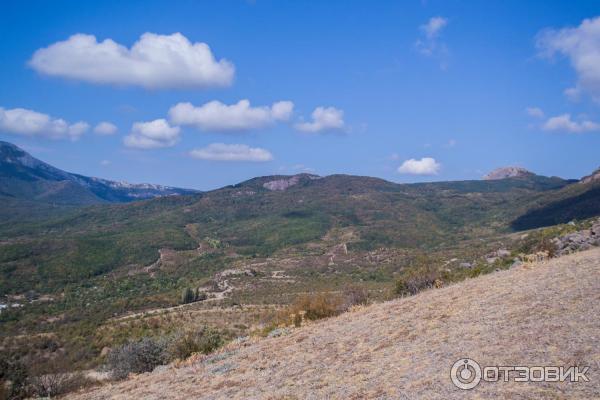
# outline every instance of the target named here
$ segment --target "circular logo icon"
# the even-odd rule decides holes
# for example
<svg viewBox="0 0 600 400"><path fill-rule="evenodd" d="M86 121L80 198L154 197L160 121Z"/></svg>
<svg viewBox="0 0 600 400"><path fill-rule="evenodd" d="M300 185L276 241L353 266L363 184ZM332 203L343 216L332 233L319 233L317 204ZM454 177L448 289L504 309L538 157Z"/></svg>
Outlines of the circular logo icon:
<svg viewBox="0 0 600 400"><path fill-rule="evenodd" d="M453 365L450 373L453 384L457 387L464 390L472 389L478 385L482 377L482 371L480 365L474 360L468 358L464 358L456 361Z"/></svg>

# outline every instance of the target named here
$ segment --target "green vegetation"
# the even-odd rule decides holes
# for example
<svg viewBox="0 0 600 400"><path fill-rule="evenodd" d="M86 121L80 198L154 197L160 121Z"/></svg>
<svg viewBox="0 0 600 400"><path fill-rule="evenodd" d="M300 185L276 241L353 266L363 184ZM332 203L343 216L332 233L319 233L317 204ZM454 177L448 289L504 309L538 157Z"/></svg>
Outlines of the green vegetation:
<svg viewBox="0 0 600 400"><path fill-rule="evenodd" d="M532 205L539 207L576 196L597 196L593 185L580 185L554 178L533 177L498 181L451 182L399 185L378 179L337 175L319 179L303 175L298 184L283 191L268 191L262 185L275 177L260 178L207 193L163 198L118 205L97 205L83 208L42 206L30 216L14 202L8 202L15 215L24 215L22 222L0 222L0 304L18 304L0 311L0 348L28 369L36 363L50 370L56 365L68 365L71 370L97 367L106 361L106 351L147 338L170 338L203 324L217 330L223 339L263 329L282 316L291 324L335 315L353 305L404 295L510 266L515 255L547 249L550 238L574 228L568 225L531 232L525 237L515 236L511 222L524 215L533 215ZM217 342L211 335L181 335L178 349L169 351L181 358L192 352L205 352ZM510 249L511 255L488 263L485 255L502 248Z"/></svg>

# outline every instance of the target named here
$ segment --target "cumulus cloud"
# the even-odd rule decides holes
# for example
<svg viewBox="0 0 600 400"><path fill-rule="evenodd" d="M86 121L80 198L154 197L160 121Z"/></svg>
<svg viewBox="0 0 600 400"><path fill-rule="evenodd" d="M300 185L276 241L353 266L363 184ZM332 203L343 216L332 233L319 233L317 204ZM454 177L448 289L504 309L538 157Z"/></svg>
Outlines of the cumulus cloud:
<svg viewBox="0 0 600 400"><path fill-rule="evenodd" d="M130 49L110 39L98 42L94 35L76 34L67 39L36 51L29 62L30 67L43 74L101 84L132 85L148 88L174 88L228 86L232 83L235 69L231 63L224 59L216 60L209 46L201 42L191 43L183 34L162 35L146 32Z"/></svg>
<svg viewBox="0 0 600 400"><path fill-rule="evenodd" d="M542 129L548 131L560 131L572 133L582 133L600 130L600 124L589 120L584 119L577 121L573 120L570 114L563 114L561 115L549 118L542 126Z"/></svg>
<svg viewBox="0 0 600 400"><path fill-rule="evenodd" d="M190 156L197 159L216 161L238 161L261 162L269 161L273 159L273 155L268 150L261 148L254 148L244 144L235 144L213 143L203 148L195 149L190 152Z"/></svg>
<svg viewBox="0 0 600 400"><path fill-rule="evenodd" d="M572 98L576 98L581 90L587 91L596 101L600 101L600 16L595 18L583 20L579 26L561 29L547 29L538 34L536 42L540 55L544 57L552 57L557 54L567 57L577 74L577 83L575 87L568 88L565 93Z"/></svg>
<svg viewBox="0 0 600 400"><path fill-rule="evenodd" d="M116 133L117 131L117 127L113 124L109 122L103 121L105 122L101 122L94 127L94 133L98 134L99 135L112 135Z"/></svg>
<svg viewBox="0 0 600 400"><path fill-rule="evenodd" d="M178 103L169 110L169 115L171 122L177 125L188 125L204 131L243 131L263 128L272 124L278 121L288 121L293 111L294 104L290 101L281 101L273 103L272 106L252 107L248 99L243 99L237 103L230 105L224 104L218 101L213 101L206 103L202 106L196 107L190 103Z"/></svg>
<svg viewBox="0 0 600 400"><path fill-rule="evenodd" d="M311 113L312 121L297 123L295 126L296 129L303 132L316 133L324 131L337 130L343 129L345 125L343 118L345 113L341 110L333 107L318 107Z"/></svg>
<svg viewBox="0 0 600 400"><path fill-rule="evenodd" d="M447 54L447 50L446 45L439 40L442 30L447 26L448 21L445 17L437 16L429 19L427 23L420 26L422 37L415 42L415 47L419 53L428 56L435 56L442 57ZM441 66L445 67L445 62L442 62Z"/></svg>
<svg viewBox="0 0 600 400"><path fill-rule="evenodd" d="M526 113L530 116L536 118L542 118L544 117L544 113L543 110L537 107L527 107L526 109Z"/></svg>
<svg viewBox="0 0 600 400"><path fill-rule="evenodd" d="M124 145L131 148L146 149L151 149L169 147L173 147L179 140L180 127L171 127L165 119L159 119L149 122L138 122L134 123L130 134L124 138Z"/></svg>
<svg viewBox="0 0 600 400"><path fill-rule="evenodd" d="M37 136L55 139L66 139L76 140L89 129L89 125L82 121L71 124L64 120L59 118L54 118L46 114L22 108L6 109L0 107L0 131L26 136Z"/></svg>
<svg viewBox="0 0 600 400"><path fill-rule="evenodd" d="M429 157L424 157L419 160L415 159L411 159L404 161L402 165L398 168L398 172L402 174L421 175L436 175L439 171L442 165L433 158Z"/></svg>

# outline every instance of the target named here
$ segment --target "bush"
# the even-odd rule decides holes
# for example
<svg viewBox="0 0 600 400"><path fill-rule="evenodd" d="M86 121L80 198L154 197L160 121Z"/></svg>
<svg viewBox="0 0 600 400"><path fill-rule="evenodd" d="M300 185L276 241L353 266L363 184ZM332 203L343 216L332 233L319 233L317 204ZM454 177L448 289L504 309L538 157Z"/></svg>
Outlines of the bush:
<svg viewBox="0 0 600 400"><path fill-rule="evenodd" d="M164 364L169 361L166 355L166 351L168 343L165 339L144 338L137 342L131 342L114 349L108 354L107 361L107 368L115 379L124 379L131 373L140 373L152 371L156 366Z"/></svg>
<svg viewBox="0 0 600 400"><path fill-rule="evenodd" d="M168 359L173 360L178 359L183 360L195 353L200 353L207 354L222 346L224 342L222 335L218 331L206 328L200 330L187 332L173 337L170 341L167 349Z"/></svg>
<svg viewBox="0 0 600 400"><path fill-rule="evenodd" d="M81 373L56 373L54 374L49 374L41 375L31 378L30 382L30 395L38 397L53 397L72 392L81 388L89 386L95 382L87 378Z"/></svg>
<svg viewBox="0 0 600 400"><path fill-rule="evenodd" d="M364 288L360 286L356 285L348 285L343 289L344 304L343 308L346 310L353 306L358 305L364 305L368 304L369 299L369 295L368 291Z"/></svg>
<svg viewBox="0 0 600 400"><path fill-rule="evenodd" d="M198 301L202 301L207 299L207 295L205 292L201 292L197 289L193 289L188 287L183 290L181 299L181 303L183 304L187 304L192 303Z"/></svg>
<svg viewBox="0 0 600 400"><path fill-rule="evenodd" d="M219 331L207 328L173 335L169 337L157 338L146 337L137 342L131 342L112 350L108 355L105 367L117 379L124 379L131 373L151 372L157 366L166 364L177 359L183 360L195 353L207 354L222 346L225 341L223 336Z"/></svg>
<svg viewBox="0 0 600 400"><path fill-rule="evenodd" d="M300 297L290 306L289 313L291 315L299 315L303 314L305 318L312 320L316 320L337 315L343 311L343 300L338 296L325 293L316 293L318 294L305 295Z"/></svg>
<svg viewBox="0 0 600 400"><path fill-rule="evenodd" d="M20 399L26 396L27 383L28 375L27 370L23 364L11 355L3 354L0 358L0 399Z"/></svg>
<svg viewBox="0 0 600 400"><path fill-rule="evenodd" d="M439 280L436 274L432 273L427 273L425 274L415 275L405 278L401 278L396 281L395 293L399 295L414 295L422 290L434 287Z"/></svg>
<svg viewBox="0 0 600 400"><path fill-rule="evenodd" d="M440 272L433 267L433 261L428 257L424 255L417 255L411 262L411 263L404 275L396 281L394 292L398 295L414 295L422 290L441 286Z"/></svg>

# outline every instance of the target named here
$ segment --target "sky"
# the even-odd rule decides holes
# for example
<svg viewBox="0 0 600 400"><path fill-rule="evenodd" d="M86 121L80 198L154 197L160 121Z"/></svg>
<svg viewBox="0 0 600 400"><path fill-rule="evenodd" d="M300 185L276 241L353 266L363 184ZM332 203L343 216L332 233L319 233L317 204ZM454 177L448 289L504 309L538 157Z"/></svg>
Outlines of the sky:
<svg viewBox="0 0 600 400"><path fill-rule="evenodd" d="M542 175L580 178L600 166L600 3L596 1L261 1L108 1L100 2L3 0L0 23L0 140L10 141L56 167L80 174L136 183L145 182L205 190L236 183L257 176L306 172L322 175L345 174L374 176L396 182L408 182L477 179L494 168L510 165L520 166Z"/></svg>

